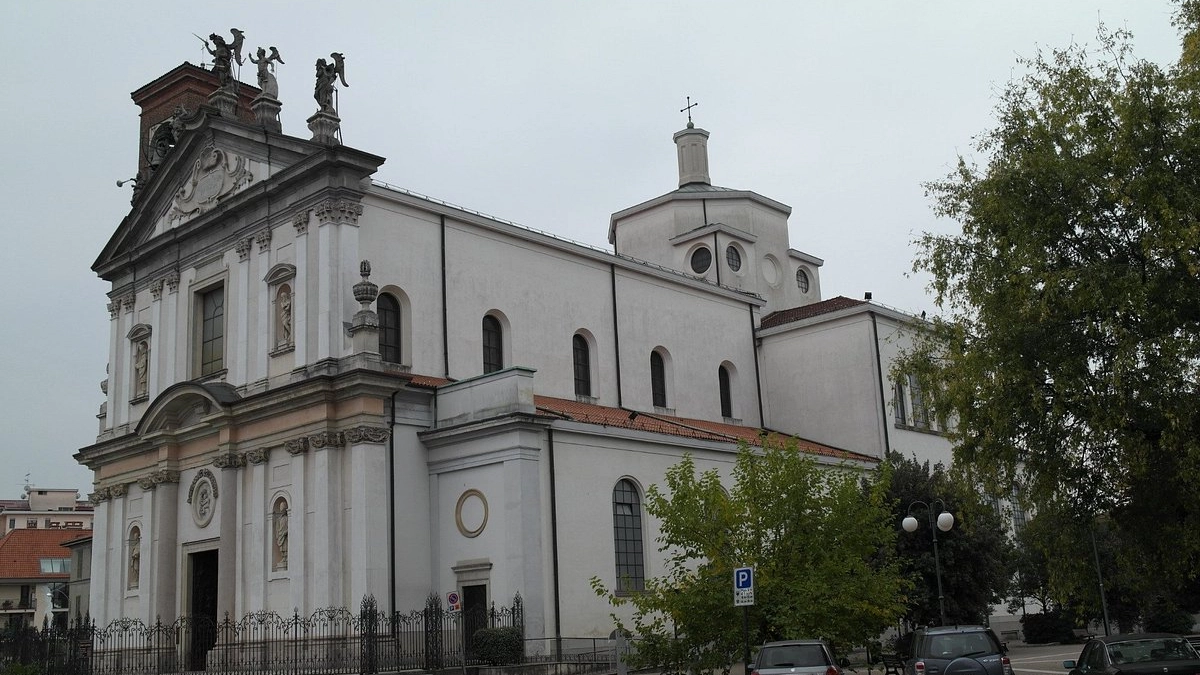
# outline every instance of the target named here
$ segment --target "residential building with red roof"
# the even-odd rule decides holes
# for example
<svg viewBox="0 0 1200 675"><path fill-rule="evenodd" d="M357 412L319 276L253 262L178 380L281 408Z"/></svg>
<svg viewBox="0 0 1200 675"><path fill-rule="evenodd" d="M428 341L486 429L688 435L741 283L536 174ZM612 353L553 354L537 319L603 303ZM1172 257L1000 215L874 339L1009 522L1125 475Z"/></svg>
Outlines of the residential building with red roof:
<svg viewBox="0 0 1200 675"><path fill-rule="evenodd" d="M48 621L57 625L66 625L69 614L67 587L70 575L70 551L61 544L79 536L79 532L61 529L17 528L0 537L0 626L22 625L40 627Z"/></svg>
<svg viewBox="0 0 1200 675"><path fill-rule="evenodd" d="M740 446L793 438L799 451L832 468L869 471L890 449L939 459L950 447L905 377L894 383L889 366L916 318L871 302L821 296L822 259L793 247L789 206L754 191L713 185L708 167L708 132L691 124L674 134L679 181L668 192L614 213L607 224L611 250L584 245L381 182L376 178L385 158L341 143L336 110L317 110L307 130L281 129L276 101L228 91L206 70L186 63L132 94L141 109L137 189L130 208L92 267L109 284L110 344L98 438L75 457L94 472L90 609L95 620L236 616L259 611L308 614L324 607L354 607L370 593L387 612L422 607L429 594L457 593L466 609L524 598L526 636L609 636L612 608L592 591L591 578L635 589L666 568L644 497L684 455L728 478Z"/></svg>

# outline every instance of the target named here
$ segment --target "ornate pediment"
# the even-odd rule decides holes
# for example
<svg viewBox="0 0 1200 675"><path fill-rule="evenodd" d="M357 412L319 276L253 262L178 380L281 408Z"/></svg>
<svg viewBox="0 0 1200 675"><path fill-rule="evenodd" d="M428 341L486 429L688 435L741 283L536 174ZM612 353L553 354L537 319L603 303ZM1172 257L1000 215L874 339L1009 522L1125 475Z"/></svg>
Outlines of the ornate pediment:
<svg viewBox="0 0 1200 675"><path fill-rule="evenodd" d="M169 211L166 215L166 228L172 227L212 209L223 199L239 191L254 180L247 158L210 144L203 148L192 164L185 178L172 197Z"/></svg>

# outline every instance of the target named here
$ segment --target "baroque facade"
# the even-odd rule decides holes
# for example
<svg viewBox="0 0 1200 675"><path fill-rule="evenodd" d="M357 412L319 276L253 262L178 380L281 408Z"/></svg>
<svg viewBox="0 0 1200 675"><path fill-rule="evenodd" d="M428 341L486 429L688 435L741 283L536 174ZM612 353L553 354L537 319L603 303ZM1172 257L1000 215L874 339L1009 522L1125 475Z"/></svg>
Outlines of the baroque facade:
<svg viewBox="0 0 1200 675"><path fill-rule="evenodd" d="M339 143L336 111L324 105L310 119L311 139L277 133L278 101L245 84L234 94L211 72L185 63L132 95L142 109L141 168L132 208L93 266L111 285L109 370L97 441L76 455L95 475L90 609L96 620L163 618L353 607L368 593L386 610L419 608L429 593L458 592L467 606L523 596L528 636L608 636L611 609L590 590L589 578L634 586L664 569L654 543L656 525L642 507L645 490L686 452L703 468L729 469L739 440L756 443L763 431L800 437L800 447L823 461L870 468L890 449L946 461L950 450L905 382L892 383L888 367L914 318L868 301L821 297L821 259L791 247L788 229L790 207L754 192L715 186L708 177L707 132L689 125L676 134L679 188L614 214L608 226L612 251L602 251L415 194L374 179L385 159Z"/></svg>

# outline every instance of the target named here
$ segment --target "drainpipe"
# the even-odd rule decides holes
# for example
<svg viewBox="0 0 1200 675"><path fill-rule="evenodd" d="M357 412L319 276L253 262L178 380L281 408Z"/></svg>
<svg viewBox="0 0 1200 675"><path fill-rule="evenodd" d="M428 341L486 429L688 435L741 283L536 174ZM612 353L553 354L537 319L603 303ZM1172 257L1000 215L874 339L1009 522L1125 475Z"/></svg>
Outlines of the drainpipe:
<svg viewBox="0 0 1200 675"><path fill-rule="evenodd" d="M881 359L879 351L879 342L876 315L874 311L867 311L871 319L873 340L873 350L875 358L877 380L881 399L883 437L884 443L884 449L880 460L886 460L887 456L890 451L890 438L888 428L888 420L886 399L884 391L883 375L882 370Z"/></svg>
<svg viewBox="0 0 1200 675"><path fill-rule="evenodd" d="M444 364L444 376L450 380L448 344L447 276L446 253L446 220L445 215L440 215L441 230L440 234L441 278L442 314L443 354Z"/></svg>
<svg viewBox="0 0 1200 675"><path fill-rule="evenodd" d="M619 340L618 317L616 287L615 264L610 263L611 294L614 344L617 397L617 407L621 408L623 405L622 399L621 364Z"/></svg>
<svg viewBox="0 0 1200 675"><path fill-rule="evenodd" d="M766 428L766 424L763 406L763 398L761 390L761 384L759 360L759 354L760 340L756 335L756 331L754 323L754 308L751 303L747 303L749 313L752 344L754 356L755 378L759 417L759 426Z"/></svg>

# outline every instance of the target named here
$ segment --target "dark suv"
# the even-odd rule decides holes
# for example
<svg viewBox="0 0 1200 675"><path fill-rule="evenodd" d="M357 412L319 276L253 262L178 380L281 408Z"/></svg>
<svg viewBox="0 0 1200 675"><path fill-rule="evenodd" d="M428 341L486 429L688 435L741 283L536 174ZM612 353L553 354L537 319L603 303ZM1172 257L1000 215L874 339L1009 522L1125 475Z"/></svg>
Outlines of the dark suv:
<svg viewBox="0 0 1200 675"><path fill-rule="evenodd" d="M903 648L897 648L905 664L905 675L1014 675L1004 646L990 629L982 626L946 626L918 629L902 641Z"/></svg>

